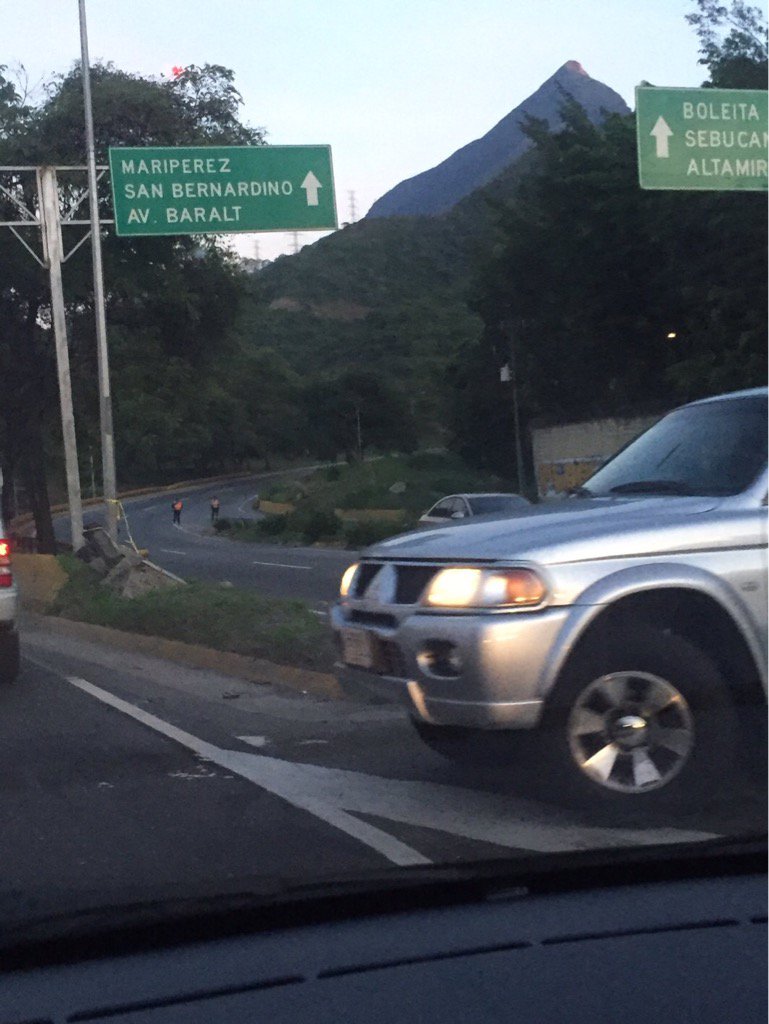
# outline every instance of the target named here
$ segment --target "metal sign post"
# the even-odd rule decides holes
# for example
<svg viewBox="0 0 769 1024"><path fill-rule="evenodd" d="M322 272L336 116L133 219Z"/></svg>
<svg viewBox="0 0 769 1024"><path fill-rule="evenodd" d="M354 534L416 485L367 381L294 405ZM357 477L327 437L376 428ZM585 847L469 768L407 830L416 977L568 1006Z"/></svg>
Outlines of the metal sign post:
<svg viewBox="0 0 769 1024"><path fill-rule="evenodd" d="M52 167L41 167L38 173L39 204L43 241L44 258L50 275L52 317L55 340L67 487L73 549L77 550L83 546L83 519L70 369L61 267L63 254L56 170Z"/></svg>

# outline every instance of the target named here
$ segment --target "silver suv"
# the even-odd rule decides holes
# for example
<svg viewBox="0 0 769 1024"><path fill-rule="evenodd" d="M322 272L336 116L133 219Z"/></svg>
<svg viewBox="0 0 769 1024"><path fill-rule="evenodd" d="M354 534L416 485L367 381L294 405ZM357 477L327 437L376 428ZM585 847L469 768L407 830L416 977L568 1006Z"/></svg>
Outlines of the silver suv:
<svg viewBox="0 0 769 1024"><path fill-rule="evenodd" d="M347 694L369 693L405 704L421 737L439 752L458 759L498 758L523 738L520 730L535 730L538 763L563 794L627 806L707 795L725 778L741 750L761 747L766 681L767 601L767 391L757 389L692 403L668 414L604 465L570 499L535 506L502 521L464 524L392 538L371 548L345 574L332 618L339 649L338 677Z"/></svg>

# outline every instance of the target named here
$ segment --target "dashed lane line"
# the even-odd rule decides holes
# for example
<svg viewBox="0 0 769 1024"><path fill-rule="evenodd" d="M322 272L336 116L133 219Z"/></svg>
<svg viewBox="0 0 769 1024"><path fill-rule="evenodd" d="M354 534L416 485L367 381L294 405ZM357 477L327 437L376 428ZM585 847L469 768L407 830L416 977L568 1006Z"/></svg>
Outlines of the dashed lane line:
<svg viewBox="0 0 769 1024"><path fill-rule="evenodd" d="M299 570L312 571L313 567L311 566L291 564L266 561L253 561L252 564L256 565L276 567Z"/></svg>

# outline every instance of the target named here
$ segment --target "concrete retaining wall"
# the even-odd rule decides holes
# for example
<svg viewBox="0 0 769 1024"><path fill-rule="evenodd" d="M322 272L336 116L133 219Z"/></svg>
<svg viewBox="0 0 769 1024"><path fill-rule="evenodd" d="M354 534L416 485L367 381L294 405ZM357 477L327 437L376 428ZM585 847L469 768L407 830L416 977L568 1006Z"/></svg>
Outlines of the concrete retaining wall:
<svg viewBox="0 0 769 1024"><path fill-rule="evenodd" d="M603 419L550 427L536 428L532 431L532 446L539 497L565 492L580 485L607 459L657 420L659 416L644 416L625 419Z"/></svg>

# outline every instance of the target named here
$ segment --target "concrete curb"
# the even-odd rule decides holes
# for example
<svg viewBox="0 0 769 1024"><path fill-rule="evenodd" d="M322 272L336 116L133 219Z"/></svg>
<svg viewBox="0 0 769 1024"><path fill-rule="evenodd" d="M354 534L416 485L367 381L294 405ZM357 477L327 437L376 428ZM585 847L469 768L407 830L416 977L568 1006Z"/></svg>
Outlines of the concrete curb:
<svg viewBox="0 0 769 1024"><path fill-rule="evenodd" d="M345 699L334 675L311 670L276 664L269 661L159 637L131 633L78 621L26 612L25 620L48 633L110 645L119 649L163 659L193 668L213 671L257 684L268 684L334 700ZM23 626L22 622L22 647L23 651Z"/></svg>

